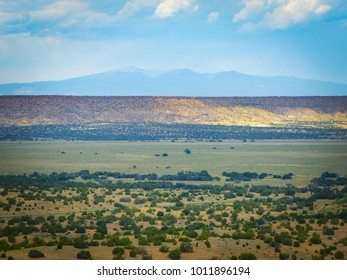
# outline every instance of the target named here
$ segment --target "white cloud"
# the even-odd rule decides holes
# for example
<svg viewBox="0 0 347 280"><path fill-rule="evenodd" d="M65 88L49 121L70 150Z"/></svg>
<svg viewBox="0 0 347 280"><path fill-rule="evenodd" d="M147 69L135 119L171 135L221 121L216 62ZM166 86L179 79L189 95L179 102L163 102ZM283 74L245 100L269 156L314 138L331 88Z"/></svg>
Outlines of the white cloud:
<svg viewBox="0 0 347 280"><path fill-rule="evenodd" d="M331 6L327 5L320 5L315 11L316 14L319 14L324 13L330 10L331 8Z"/></svg>
<svg viewBox="0 0 347 280"><path fill-rule="evenodd" d="M66 16L70 14L79 13L82 11L88 10L89 6L89 4L87 3L83 3L77 0L70 1L66 0L61 0L52 3L39 10L35 11L31 13L32 16L37 19L45 19L62 18L60 17Z"/></svg>
<svg viewBox="0 0 347 280"><path fill-rule="evenodd" d="M320 14L325 12L329 10L331 6L322 5L323 0L289 0L285 2L287 2L274 9L271 13L266 14L264 21L269 27L276 29L281 29L305 21L315 14Z"/></svg>
<svg viewBox="0 0 347 280"><path fill-rule="evenodd" d="M110 24L116 21L116 16L100 12L95 11L91 8L90 3L79 0L60 0L35 6L28 6L22 9L18 12L19 7L14 7L15 9L8 8L6 13L0 12L0 24L3 23L0 27L0 33L5 34L27 33L42 36L48 36L64 32L73 32L78 29L81 30L87 30L92 27L103 26Z"/></svg>
<svg viewBox="0 0 347 280"><path fill-rule="evenodd" d="M139 12L141 10L145 8L150 8L154 7L160 3L160 0L128 0L125 4L123 8L117 13L117 17L120 19L126 18L130 16L132 16Z"/></svg>
<svg viewBox="0 0 347 280"><path fill-rule="evenodd" d="M254 15L260 12L264 9L265 6L267 1L265 0L242 0L243 3L244 1L245 6L240 12L234 15L233 20L234 22L238 22L246 19L249 17Z"/></svg>
<svg viewBox="0 0 347 280"><path fill-rule="evenodd" d="M174 16L175 14L181 10L187 10L191 9L194 11L198 10L198 5L195 4L195 0L163 0L157 7L155 11L155 16L161 18L165 18Z"/></svg>
<svg viewBox="0 0 347 280"><path fill-rule="evenodd" d="M332 0L242 0L245 6L244 8L234 15L233 20L235 22L239 22L243 21L247 23L243 24L249 28L250 26L257 27L265 27L275 29L283 29L288 27L311 19L316 16L320 16L328 11L333 7L329 4Z"/></svg>
<svg viewBox="0 0 347 280"><path fill-rule="evenodd" d="M219 17L220 13L218 12L211 12L208 16L208 22L211 23L217 21Z"/></svg>

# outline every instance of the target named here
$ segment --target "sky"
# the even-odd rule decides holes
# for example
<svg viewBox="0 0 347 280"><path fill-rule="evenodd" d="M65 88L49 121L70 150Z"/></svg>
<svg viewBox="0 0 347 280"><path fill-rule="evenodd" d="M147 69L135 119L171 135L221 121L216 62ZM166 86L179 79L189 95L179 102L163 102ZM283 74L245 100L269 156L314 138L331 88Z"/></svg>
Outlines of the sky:
<svg viewBox="0 0 347 280"><path fill-rule="evenodd" d="M93 0L0 0L0 83L58 80L107 71L129 66L133 66L145 69L155 69L166 70L187 68L199 72L237 71L248 74L270 76L293 76L301 78L347 83L347 0L341 0Z"/></svg>

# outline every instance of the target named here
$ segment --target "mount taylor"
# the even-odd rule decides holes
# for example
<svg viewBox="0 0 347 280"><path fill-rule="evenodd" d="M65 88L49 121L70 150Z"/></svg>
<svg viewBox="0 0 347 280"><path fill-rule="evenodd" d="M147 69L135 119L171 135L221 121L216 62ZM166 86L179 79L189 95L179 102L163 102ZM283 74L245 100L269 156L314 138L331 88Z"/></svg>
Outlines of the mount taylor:
<svg viewBox="0 0 347 280"><path fill-rule="evenodd" d="M213 97L214 96L316 96L347 95L347 84L341 84L337 83L313 80L301 79L293 77L286 77L254 76L231 71L215 73L198 73L187 69L183 69L167 71L145 70L132 67L128 67L112 71L58 81L46 81L27 83L18 83L0 84L0 95L78 95L101 96L115 95L122 96L205 96Z"/></svg>

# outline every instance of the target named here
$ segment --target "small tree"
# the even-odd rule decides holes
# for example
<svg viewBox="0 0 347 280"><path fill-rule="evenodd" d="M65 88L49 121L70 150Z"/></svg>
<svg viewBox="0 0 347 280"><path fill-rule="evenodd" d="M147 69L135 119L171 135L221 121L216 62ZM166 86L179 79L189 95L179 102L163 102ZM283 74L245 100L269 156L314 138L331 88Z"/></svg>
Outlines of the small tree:
<svg viewBox="0 0 347 280"><path fill-rule="evenodd" d="M125 252L124 248L120 247L115 247L112 252L114 255L123 255Z"/></svg>
<svg viewBox="0 0 347 280"><path fill-rule="evenodd" d="M241 260L255 260L258 258L252 253L243 253L239 255L238 259Z"/></svg>
<svg viewBox="0 0 347 280"><path fill-rule="evenodd" d="M173 225L177 222L177 218L171 214L165 214L162 218L162 222L163 226L168 226L168 227Z"/></svg>
<svg viewBox="0 0 347 280"><path fill-rule="evenodd" d="M78 253L77 254L77 259L86 260L91 260L92 258L90 252L87 250L82 250Z"/></svg>
<svg viewBox="0 0 347 280"><path fill-rule="evenodd" d="M143 254L142 256L142 260L152 260L152 256L148 254Z"/></svg>
<svg viewBox="0 0 347 280"><path fill-rule="evenodd" d="M312 238L310 240L311 243L314 244L321 244L322 242L320 238L320 235L317 233L313 233Z"/></svg>
<svg viewBox="0 0 347 280"><path fill-rule="evenodd" d="M8 241L12 243L15 243L16 241L16 237L12 235L9 235L8 237Z"/></svg>
<svg viewBox="0 0 347 280"><path fill-rule="evenodd" d="M343 260L345 256L343 252L341 251L337 251L334 255L336 259Z"/></svg>
<svg viewBox="0 0 347 280"><path fill-rule="evenodd" d="M75 248L81 249L85 249L89 247L89 243L86 241L80 238L76 238L74 241L74 244L73 244Z"/></svg>
<svg viewBox="0 0 347 280"><path fill-rule="evenodd" d="M198 236L198 232L197 232L194 230L190 231L188 231L187 236L191 238L197 238Z"/></svg>
<svg viewBox="0 0 347 280"><path fill-rule="evenodd" d="M132 257L136 257L137 253L137 250L136 249L132 249L131 251L130 249L129 256Z"/></svg>
<svg viewBox="0 0 347 280"><path fill-rule="evenodd" d="M175 249L169 252L168 257L171 259L175 260L179 260L181 257L181 250L178 248Z"/></svg>
<svg viewBox="0 0 347 280"><path fill-rule="evenodd" d="M285 260L289 259L289 254L285 253L280 253L279 256L280 260Z"/></svg>
<svg viewBox="0 0 347 280"><path fill-rule="evenodd" d="M167 253L169 251L169 247L166 245L161 245L159 249L160 252Z"/></svg>
<svg viewBox="0 0 347 280"><path fill-rule="evenodd" d="M103 240L105 237L105 235L99 232L95 232L93 236L93 239L96 240Z"/></svg>
<svg viewBox="0 0 347 280"><path fill-rule="evenodd" d="M28 254L29 257L32 258L40 258L44 257L44 253L40 252L42 251L36 250L30 250Z"/></svg>
<svg viewBox="0 0 347 280"><path fill-rule="evenodd" d="M191 150L187 148L184 150L184 153L188 154L186 155L191 154Z"/></svg>
<svg viewBox="0 0 347 280"><path fill-rule="evenodd" d="M80 226L76 228L78 229L75 230L75 233L82 234L86 233L86 229L84 227Z"/></svg>
<svg viewBox="0 0 347 280"><path fill-rule="evenodd" d="M183 242L180 244L180 248L181 252L185 252L183 253L189 252L193 252L193 247L191 243L189 242Z"/></svg>

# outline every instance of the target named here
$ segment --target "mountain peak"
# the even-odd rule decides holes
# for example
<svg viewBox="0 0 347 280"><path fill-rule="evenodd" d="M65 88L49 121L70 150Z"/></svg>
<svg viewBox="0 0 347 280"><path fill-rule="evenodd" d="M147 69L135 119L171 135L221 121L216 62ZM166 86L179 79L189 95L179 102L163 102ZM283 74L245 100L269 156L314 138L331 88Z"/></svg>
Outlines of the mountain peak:
<svg viewBox="0 0 347 280"><path fill-rule="evenodd" d="M127 67L122 67L109 72L116 73L140 73L150 77L156 77L164 73L164 71L156 69L144 69L133 66L125 66Z"/></svg>

